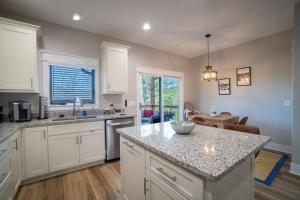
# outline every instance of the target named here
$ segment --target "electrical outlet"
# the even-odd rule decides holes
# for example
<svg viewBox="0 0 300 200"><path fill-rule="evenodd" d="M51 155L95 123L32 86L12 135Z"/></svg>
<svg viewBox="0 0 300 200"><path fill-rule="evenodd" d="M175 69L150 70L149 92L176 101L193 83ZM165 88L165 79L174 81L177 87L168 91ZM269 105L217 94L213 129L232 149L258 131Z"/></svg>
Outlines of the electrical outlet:
<svg viewBox="0 0 300 200"><path fill-rule="evenodd" d="M290 107L291 103L290 100L286 99L288 100L284 100L284 106L286 107Z"/></svg>

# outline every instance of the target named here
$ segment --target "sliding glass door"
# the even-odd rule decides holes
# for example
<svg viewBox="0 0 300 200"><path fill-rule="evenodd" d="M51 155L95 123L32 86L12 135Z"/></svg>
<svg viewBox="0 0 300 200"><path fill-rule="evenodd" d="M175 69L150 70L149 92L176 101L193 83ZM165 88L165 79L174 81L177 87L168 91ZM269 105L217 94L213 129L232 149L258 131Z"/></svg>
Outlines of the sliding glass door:
<svg viewBox="0 0 300 200"><path fill-rule="evenodd" d="M166 76L149 74L145 73L139 73L138 79L139 85L138 89L139 113L138 113L140 124L150 124L173 120L180 120L181 111L180 110L180 97L181 88L180 90L181 79L178 77Z"/></svg>
<svg viewBox="0 0 300 200"><path fill-rule="evenodd" d="M179 120L179 110L180 104L179 100L180 96L179 91L180 93L180 78L174 77L162 77L162 92L163 96L162 101L163 99L163 105L162 103L164 114L164 121L177 120Z"/></svg>

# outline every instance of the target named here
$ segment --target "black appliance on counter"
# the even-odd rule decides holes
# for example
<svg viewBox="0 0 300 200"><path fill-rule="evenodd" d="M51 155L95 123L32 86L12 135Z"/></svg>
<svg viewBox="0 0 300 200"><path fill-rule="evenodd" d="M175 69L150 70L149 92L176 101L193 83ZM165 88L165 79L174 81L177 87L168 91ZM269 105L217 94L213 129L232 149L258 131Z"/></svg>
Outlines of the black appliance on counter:
<svg viewBox="0 0 300 200"><path fill-rule="evenodd" d="M3 106L0 106L0 122L1 124L4 120L3 110Z"/></svg>

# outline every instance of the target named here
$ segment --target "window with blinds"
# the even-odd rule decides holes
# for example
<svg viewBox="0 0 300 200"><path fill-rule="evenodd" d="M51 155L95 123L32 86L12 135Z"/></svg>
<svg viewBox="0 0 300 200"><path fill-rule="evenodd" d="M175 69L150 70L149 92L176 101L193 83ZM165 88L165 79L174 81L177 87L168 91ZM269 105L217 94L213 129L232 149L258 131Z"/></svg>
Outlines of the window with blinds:
<svg viewBox="0 0 300 200"><path fill-rule="evenodd" d="M51 105L65 105L74 102L75 97L79 97L84 104L95 104L95 70L88 68L69 67L53 65L50 65L49 70L49 80L50 92L49 96Z"/></svg>

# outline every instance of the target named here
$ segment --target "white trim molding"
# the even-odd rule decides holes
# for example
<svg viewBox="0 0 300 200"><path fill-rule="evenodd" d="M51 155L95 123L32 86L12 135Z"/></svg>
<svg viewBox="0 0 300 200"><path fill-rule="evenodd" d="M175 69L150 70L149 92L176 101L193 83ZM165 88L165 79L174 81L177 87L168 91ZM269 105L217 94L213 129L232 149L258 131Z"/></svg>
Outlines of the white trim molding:
<svg viewBox="0 0 300 200"><path fill-rule="evenodd" d="M43 50L41 51L42 63L42 68L41 73L42 79L42 89L43 89L41 93L43 95L49 99L49 65L52 64L62 64L66 66L91 68L95 70L95 104L90 104L84 105L84 109L87 109L95 107L99 107L100 90L99 87L100 87L99 82L99 59L72 55L65 54ZM59 106L61 105L50 105L50 101L48 107L50 111L57 110L72 110L73 106L67 105Z"/></svg>
<svg viewBox="0 0 300 200"><path fill-rule="evenodd" d="M151 74L161 76L167 76L178 77L183 79L184 77L184 73L182 72L173 71L161 69L159 68L152 68L146 67L136 66L136 72L148 74Z"/></svg>
<svg viewBox="0 0 300 200"><path fill-rule="evenodd" d="M142 87L140 81L140 74L148 74L156 76L165 77L175 77L180 79L179 98L179 120L183 120L184 98L184 73L182 72L166 70L158 68L140 67L142 66L137 65L136 67L136 71L137 91L137 105L136 103L137 109L137 121L139 125L141 120L141 115L139 106L141 93L140 92Z"/></svg>
<svg viewBox="0 0 300 200"><path fill-rule="evenodd" d="M290 169L290 173L294 174L298 176L300 176L300 164L292 163L291 162Z"/></svg>
<svg viewBox="0 0 300 200"><path fill-rule="evenodd" d="M266 149L268 149L280 152L287 154L290 154L291 152L291 147L289 146L284 145L276 143L271 142L267 143L264 147Z"/></svg>

